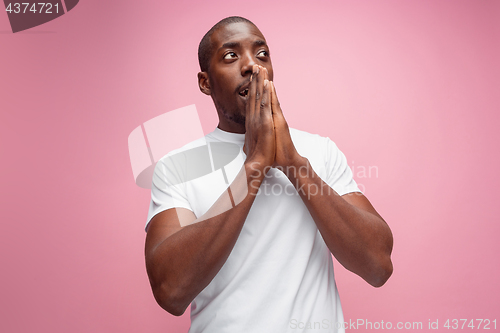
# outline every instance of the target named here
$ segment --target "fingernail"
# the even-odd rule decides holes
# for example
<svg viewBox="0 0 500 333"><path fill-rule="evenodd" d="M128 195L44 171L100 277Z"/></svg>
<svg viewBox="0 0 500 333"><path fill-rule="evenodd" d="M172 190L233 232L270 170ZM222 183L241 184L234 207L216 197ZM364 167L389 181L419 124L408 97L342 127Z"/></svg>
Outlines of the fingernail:
<svg viewBox="0 0 500 333"><path fill-rule="evenodd" d="M268 87L267 86L269 82L266 78L264 81L264 87Z"/></svg>

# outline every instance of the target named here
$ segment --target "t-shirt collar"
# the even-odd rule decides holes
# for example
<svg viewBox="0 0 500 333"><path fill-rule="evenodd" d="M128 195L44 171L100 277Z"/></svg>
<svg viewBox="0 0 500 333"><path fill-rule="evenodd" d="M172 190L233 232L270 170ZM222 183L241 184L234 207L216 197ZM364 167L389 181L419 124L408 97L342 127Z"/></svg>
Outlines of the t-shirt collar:
<svg viewBox="0 0 500 333"><path fill-rule="evenodd" d="M245 134L235 133L233 133L221 130L220 128L216 127L214 131L208 135L218 140L225 142L230 142L242 145L244 144Z"/></svg>

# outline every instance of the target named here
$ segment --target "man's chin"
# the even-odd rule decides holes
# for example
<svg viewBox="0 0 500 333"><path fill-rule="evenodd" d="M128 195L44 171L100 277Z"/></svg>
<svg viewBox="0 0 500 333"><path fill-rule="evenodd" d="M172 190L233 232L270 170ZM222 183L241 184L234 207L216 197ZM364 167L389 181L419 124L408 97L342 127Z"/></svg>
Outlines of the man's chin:
<svg viewBox="0 0 500 333"><path fill-rule="evenodd" d="M226 122L235 124L241 126L245 126L245 111L240 111L239 109L235 109L233 112L229 112L226 108L221 108L218 110L223 111L218 114L221 115L226 119Z"/></svg>
<svg viewBox="0 0 500 333"><path fill-rule="evenodd" d="M229 118L231 121L239 125L245 125L246 115L245 116L245 111L241 112L235 111Z"/></svg>
<svg viewBox="0 0 500 333"><path fill-rule="evenodd" d="M245 125L245 121L246 119L244 115L235 115L235 117L233 119L234 122L240 125Z"/></svg>

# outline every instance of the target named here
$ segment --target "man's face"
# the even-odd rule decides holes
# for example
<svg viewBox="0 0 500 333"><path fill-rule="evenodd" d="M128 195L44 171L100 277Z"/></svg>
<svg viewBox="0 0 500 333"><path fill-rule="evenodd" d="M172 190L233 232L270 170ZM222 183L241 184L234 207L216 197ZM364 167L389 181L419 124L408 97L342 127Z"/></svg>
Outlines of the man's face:
<svg viewBox="0 0 500 333"><path fill-rule="evenodd" d="M265 39L261 32L253 25L245 22L238 22L229 24L216 30L211 37L213 53L207 75L210 94L216 107L219 117L219 128L230 132L245 133L245 114L248 90L244 90L249 87L253 65L257 64L267 69L269 81L273 80L273 70L268 47Z"/></svg>

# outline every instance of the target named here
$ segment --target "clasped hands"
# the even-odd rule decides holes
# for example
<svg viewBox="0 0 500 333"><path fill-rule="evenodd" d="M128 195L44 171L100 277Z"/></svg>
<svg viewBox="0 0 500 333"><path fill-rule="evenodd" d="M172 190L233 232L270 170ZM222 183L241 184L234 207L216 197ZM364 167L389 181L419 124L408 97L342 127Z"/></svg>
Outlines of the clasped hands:
<svg viewBox="0 0 500 333"><path fill-rule="evenodd" d="M257 165L267 170L271 167L280 167L281 170L285 170L289 167L294 165L301 157L296 150L291 138L287 122L284 117L278 100L273 82L268 80L268 72L266 68L258 65L254 65L246 105L246 118L245 122L246 130L244 150L247 156L247 162L258 163Z"/></svg>

